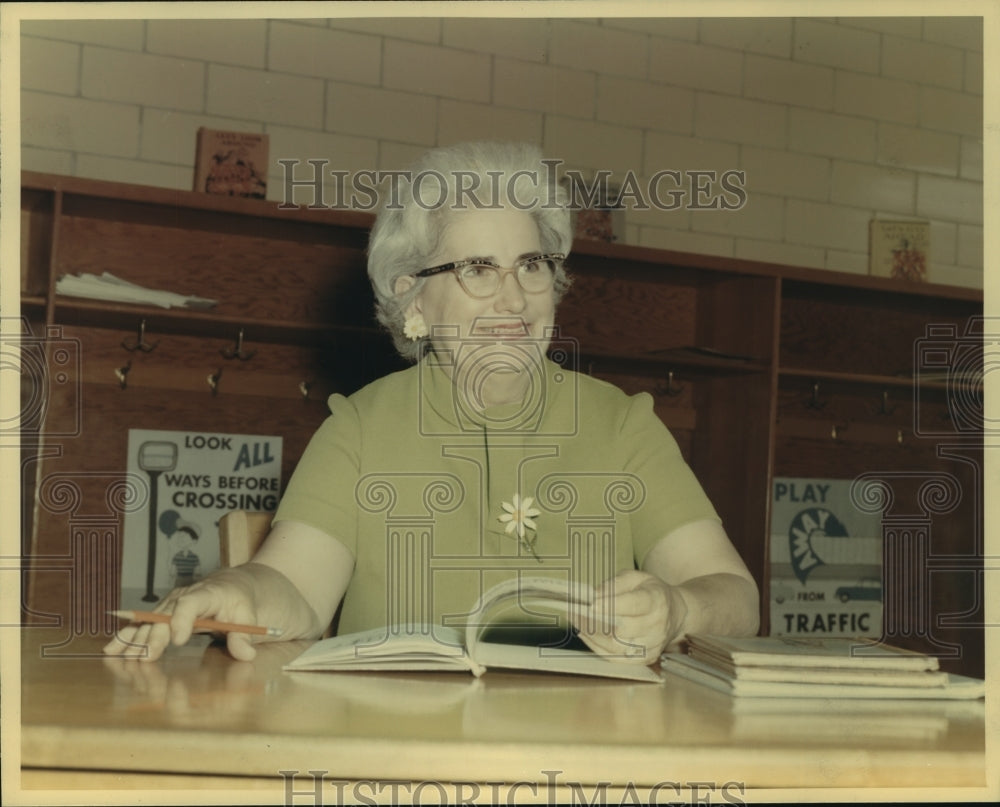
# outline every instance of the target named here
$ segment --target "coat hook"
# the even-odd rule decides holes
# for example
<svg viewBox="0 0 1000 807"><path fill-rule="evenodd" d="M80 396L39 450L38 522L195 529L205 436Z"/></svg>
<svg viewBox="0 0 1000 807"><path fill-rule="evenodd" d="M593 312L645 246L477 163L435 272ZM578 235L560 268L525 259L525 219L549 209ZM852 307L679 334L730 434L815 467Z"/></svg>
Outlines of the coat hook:
<svg viewBox="0 0 1000 807"><path fill-rule="evenodd" d="M311 386L311 382L301 381L298 386L299 391L304 399L308 399Z"/></svg>
<svg viewBox="0 0 1000 807"><path fill-rule="evenodd" d="M668 371L666 385L661 385L658 390L659 394L664 394L668 396L673 397L680 395L683 391L684 387L676 383L674 371Z"/></svg>
<svg viewBox="0 0 1000 807"><path fill-rule="evenodd" d="M810 398L806 400L805 405L807 408L819 410L824 408L828 402L819 398L819 382L814 382L812 386L812 393Z"/></svg>
<svg viewBox="0 0 1000 807"><path fill-rule="evenodd" d="M842 432L847 430L847 424L838 426L835 422L831 429L831 436L834 441L838 440L840 437Z"/></svg>
<svg viewBox="0 0 1000 807"><path fill-rule="evenodd" d="M130 346L125 339L122 341L122 345L127 351L132 352L138 350L145 353L148 353L155 349L159 341L152 344L148 343L145 338L146 320L142 319L138 325L136 343Z"/></svg>
<svg viewBox="0 0 1000 807"><path fill-rule="evenodd" d="M207 382L212 392L213 396L217 395L219 384L223 370L221 368L210 374L207 378Z"/></svg>
<svg viewBox="0 0 1000 807"><path fill-rule="evenodd" d="M114 372L122 390L126 389L127 385L127 375L130 371L132 364L131 359L126 365L115 369Z"/></svg>
<svg viewBox="0 0 1000 807"><path fill-rule="evenodd" d="M895 412L898 407L895 405L889 407L889 394L887 390L883 390L880 403L877 409L875 409L875 413L881 415L890 415Z"/></svg>
<svg viewBox="0 0 1000 807"><path fill-rule="evenodd" d="M901 445L903 444L903 433L901 429L897 429L897 442L900 446Z"/></svg>
<svg viewBox="0 0 1000 807"><path fill-rule="evenodd" d="M222 349L220 352L223 357L227 359L237 358L241 361L245 361L250 359L256 354L256 350L248 351L244 350L243 346L244 338L244 329L240 327L235 344L232 348Z"/></svg>

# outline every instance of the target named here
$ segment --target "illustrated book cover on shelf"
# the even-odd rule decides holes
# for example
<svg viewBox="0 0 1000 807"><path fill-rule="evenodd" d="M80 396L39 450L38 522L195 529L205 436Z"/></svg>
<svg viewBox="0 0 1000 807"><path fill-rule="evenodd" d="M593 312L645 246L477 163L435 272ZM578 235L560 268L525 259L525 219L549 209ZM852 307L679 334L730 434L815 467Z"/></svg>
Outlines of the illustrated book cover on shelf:
<svg viewBox="0 0 1000 807"><path fill-rule="evenodd" d="M916 282L926 281L929 262L930 242L930 223L925 221L904 221L873 219L870 223L869 273L873 276L886 277Z"/></svg>
<svg viewBox="0 0 1000 807"><path fill-rule="evenodd" d="M738 638L701 635L688 635L686 652L665 653L660 661L663 670L737 696L799 698L969 699L982 697L986 688L983 681L940 671L938 658L882 643L867 637L754 637Z"/></svg>
<svg viewBox="0 0 1000 807"><path fill-rule="evenodd" d="M124 522L120 609L145 610L176 586L189 585L220 567L219 519L229 511L275 512L280 492L282 437L240 434L211 434L184 431L129 429L127 474L143 492L136 497L140 505L126 511Z"/></svg>
<svg viewBox="0 0 1000 807"><path fill-rule="evenodd" d="M211 194L266 199L269 149L269 138L268 134L216 130L203 127L198 130L196 148L194 180L194 190Z"/></svg>
<svg viewBox="0 0 1000 807"><path fill-rule="evenodd" d="M625 222L625 210L621 199L623 190L619 185L609 184L606 177L595 177L590 184L579 175L565 175L561 182L569 196L571 208L574 212L574 235L578 238L610 242L620 241L624 238Z"/></svg>
<svg viewBox="0 0 1000 807"><path fill-rule="evenodd" d="M462 628L445 625L407 624L321 639L283 668L290 671L467 671L478 677L493 668L548 672L654 682L663 681L655 667L609 659L585 649L575 649L566 629L565 616L583 613L592 600L592 589L585 585L544 577L518 577L489 588L480 598ZM636 650L623 642L622 655Z"/></svg>

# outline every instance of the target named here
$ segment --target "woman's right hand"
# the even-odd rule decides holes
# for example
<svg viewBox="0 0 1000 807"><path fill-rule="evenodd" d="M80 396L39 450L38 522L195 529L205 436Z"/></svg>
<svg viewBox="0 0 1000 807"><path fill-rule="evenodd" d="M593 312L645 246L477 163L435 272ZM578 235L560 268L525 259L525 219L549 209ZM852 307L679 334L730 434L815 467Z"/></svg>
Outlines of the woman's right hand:
<svg viewBox="0 0 1000 807"><path fill-rule="evenodd" d="M227 633L227 649L237 660L252 660L256 654L253 644L265 641L318 638L330 623L352 575L354 562L351 554L340 541L307 525L293 522L277 522L251 562L235 567L222 569L189 586L173 590L156 606L156 611L173 615L170 623L131 625L122 628L104 650L104 654L152 661L158 659L170 643L181 646L190 639L195 619L201 618L278 628L284 632L280 637Z"/></svg>
<svg viewBox="0 0 1000 807"><path fill-rule="evenodd" d="M252 579L253 571L242 566L218 571L191 585L172 590L156 606L155 611L172 615L170 623L129 624L118 631L114 639L105 646L104 654L149 661L157 660L169 644L184 645L193 634L195 618L208 618L244 624L258 624L255 591L258 587ZM233 657L240 660L251 660L256 654L250 641L269 638L234 632L227 634L227 648Z"/></svg>
<svg viewBox="0 0 1000 807"><path fill-rule="evenodd" d="M119 630L116 636L104 649L105 654L151 661L158 659L169 644L183 645L191 638L196 618L209 618L221 621L278 628L283 631L279 638L235 632L226 633L227 650L236 660L251 661L257 653L252 645L264 641L317 638L324 629L313 610L286 576L267 565L251 562L237 567L222 569L189 586L175 589L165 596L154 610L172 615L170 623L133 624Z"/></svg>

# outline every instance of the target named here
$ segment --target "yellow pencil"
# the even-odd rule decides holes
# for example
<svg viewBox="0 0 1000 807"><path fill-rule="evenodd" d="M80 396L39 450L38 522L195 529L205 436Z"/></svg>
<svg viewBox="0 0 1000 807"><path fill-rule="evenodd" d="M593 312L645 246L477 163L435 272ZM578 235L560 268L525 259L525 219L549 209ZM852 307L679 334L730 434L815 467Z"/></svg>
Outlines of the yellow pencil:
<svg viewBox="0 0 1000 807"><path fill-rule="evenodd" d="M200 618L194 621L193 628L217 632L238 632L257 635L264 635L276 637L282 635L283 631L277 628L240 624ZM172 615L163 613L134 610L113 610L108 613L120 618L140 623L169 623Z"/></svg>

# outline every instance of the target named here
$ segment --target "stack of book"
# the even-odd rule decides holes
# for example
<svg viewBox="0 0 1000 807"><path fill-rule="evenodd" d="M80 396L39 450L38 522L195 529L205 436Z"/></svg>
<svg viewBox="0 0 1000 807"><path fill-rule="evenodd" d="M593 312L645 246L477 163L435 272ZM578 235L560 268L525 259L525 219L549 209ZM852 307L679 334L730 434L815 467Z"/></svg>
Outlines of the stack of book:
<svg viewBox="0 0 1000 807"><path fill-rule="evenodd" d="M781 636L740 638L689 634L686 653L665 653L660 661L663 670L735 696L805 698L972 699L983 697L986 689L983 681L940 671L937 658L881 643L877 639L848 637L801 637Z"/></svg>

